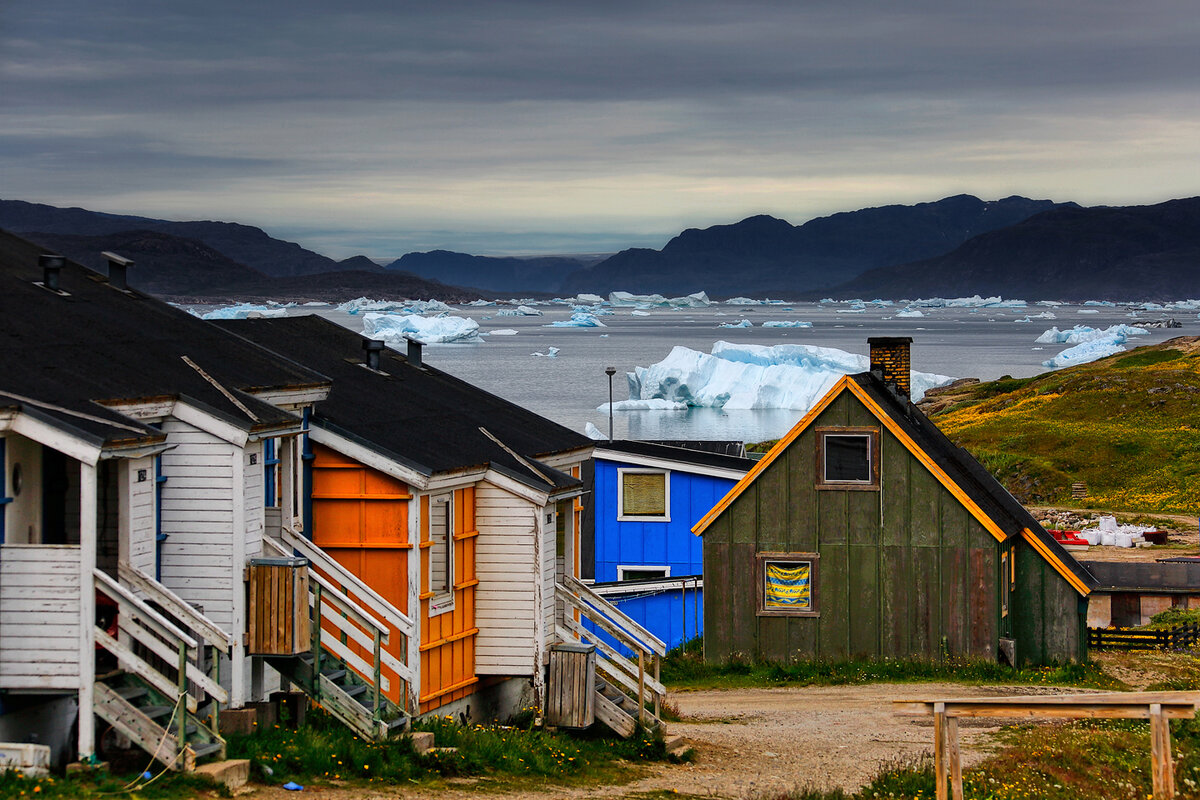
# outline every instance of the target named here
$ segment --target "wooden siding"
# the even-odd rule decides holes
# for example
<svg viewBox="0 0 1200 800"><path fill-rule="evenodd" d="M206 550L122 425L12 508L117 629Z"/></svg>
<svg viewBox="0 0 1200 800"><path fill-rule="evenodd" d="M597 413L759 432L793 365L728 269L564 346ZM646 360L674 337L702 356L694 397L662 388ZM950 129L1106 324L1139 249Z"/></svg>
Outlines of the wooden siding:
<svg viewBox="0 0 1200 800"><path fill-rule="evenodd" d="M128 564L151 576L155 574L156 553L155 544L156 527L155 510L156 493L155 472L155 460L153 456L126 461L128 471L126 478L128 485L124 494L128 507ZM147 480L139 482L137 478L139 470L145 470Z"/></svg>
<svg viewBox="0 0 1200 800"><path fill-rule="evenodd" d="M1019 542L1016 548L1016 585L1011 598L1013 635L1016 640L1017 661L1021 665L1083 660L1086 656L1087 637L1086 628L1086 602L1027 542Z"/></svg>
<svg viewBox="0 0 1200 800"><path fill-rule="evenodd" d="M313 542L340 564L404 613L408 615L408 562L412 548L408 533L411 490L406 484L324 446L315 444L312 476ZM384 648L402 662L407 661L406 641L395 627L389 625L389 642ZM399 705L404 705L403 689L397 680L392 680L386 696ZM374 655L354 645L360 656L370 662Z"/></svg>
<svg viewBox="0 0 1200 800"><path fill-rule="evenodd" d="M419 713L425 713L462 698L473 692L478 679L475 669L476 623L475 608L477 580L476 565L476 543L479 533L476 527L475 487L457 489L452 492L454 594L453 609L431 616L429 608L434 595L429 588L431 544L429 520L430 496L421 496L421 554L422 564L420 672L421 680Z"/></svg>
<svg viewBox="0 0 1200 800"><path fill-rule="evenodd" d="M77 546L6 545L0 548L0 689L74 690L80 686L81 605L80 574L81 549Z"/></svg>
<svg viewBox="0 0 1200 800"><path fill-rule="evenodd" d="M539 510L539 521L541 546L540 551L541 587L541 605L543 632L543 641L547 643L554 641L556 610L556 595L555 588L556 576L561 573L562 558L558 553L555 506L549 505ZM539 659L539 670L545 663Z"/></svg>
<svg viewBox="0 0 1200 800"><path fill-rule="evenodd" d="M536 596L533 590L537 581L535 546L540 510L528 501L489 483L482 483L475 489L478 531L476 568L478 579L476 619L479 632L476 642L476 672L480 675L532 676L538 666L535 648L535 632L538 614L535 608Z"/></svg>
<svg viewBox="0 0 1200 800"><path fill-rule="evenodd" d="M244 465L243 474L244 490L243 494L245 509L244 556L248 564L249 559L261 556L263 551L262 538L265 532L264 459L264 449L262 441L247 443L243 453ZM252 456L256 463L250 464Z"/></svg>
<svg viewBox="0 0 1200 800"><path fill-rule="evenodd" d="M936 656L943 653L994 658L998 642L999 548L992 536L966 510L849 392L843 392L709 527L704 534L705 616L705 653L709 659L724 660L734 657L767 659ZM816 426L868 426L880 429L881 487L879 491L816 490ZM758 552L818 552L817 617L757 616L756 556Z"/></svg>
<svg viewBox="0 0 1200 800"><path fill-rule="evenodd" d="M161 426L175 448L163 453L163 472L170 479L164 484L162 499L162 522L167 538L162 544L161 582L187 602L200 605L205 615L223 629L233 631L233 527L234 523L232 469L235 447L227 442L180 420L169 418Z"/></svg>

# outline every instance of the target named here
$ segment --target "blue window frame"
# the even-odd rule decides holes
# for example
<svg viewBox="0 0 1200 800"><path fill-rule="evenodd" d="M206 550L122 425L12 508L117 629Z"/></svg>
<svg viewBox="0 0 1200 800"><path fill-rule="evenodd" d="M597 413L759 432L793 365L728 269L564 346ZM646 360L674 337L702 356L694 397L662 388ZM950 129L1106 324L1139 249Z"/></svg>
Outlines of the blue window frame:
<svg viewBox="0 0 1200 800"><path fill-rule="evenodd" d="M0 470L4 471L0 474L0 545L5 543L6 506L13 502L13 497L8 496L6 489L8 482L8 468L6 456L6 439L0 438Z"/></svg>
<svg viewBox="0 0 1200 800"><path fill-rule="evenodd" d="M162 504L164 487L168 479L163 473L162 456L158 454L155 459L155 579L161 581L162 552L163 544L168 535L162 531Z"/></svg>
<svg viewBox="0 0 1200 800"><path fill-rule="evenodd" d="M275 439L265 439L264 444L264 507L274 507L278 506L277 486L278 466L280 462L277 451L277 444Z"/></svg>

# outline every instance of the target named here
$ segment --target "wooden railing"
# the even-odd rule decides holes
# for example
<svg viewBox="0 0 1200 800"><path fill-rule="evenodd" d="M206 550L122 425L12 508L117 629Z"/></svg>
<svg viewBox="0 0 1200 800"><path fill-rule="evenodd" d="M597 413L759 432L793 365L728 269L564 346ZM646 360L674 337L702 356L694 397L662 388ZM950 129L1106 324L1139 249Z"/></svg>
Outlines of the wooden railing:
<svg viewBox="0 0 1200 800"><path fill-rule="evenodd" d="M556 625L556 637L563 642L579 641L595 645L597 653L596 666L608 681L637 701L638 721L648 725L661 725L661 707L666 691L659 679L661 660L666 654L666 644L581 582L566 575L561 583L556 584L556 599L562 603L564 612ZM592 624L594 628L607 634L633 653L633 659L623 656L600 636L582 624L583 619Z"/></svg>
<svg viewBox="0 0 1200 800"><path fill-rule="evenodd" d="M1168 629L1155 630L1088 628L1088 646L1092 648L1107 649L1142 650L1163 649L1188 649L1200 644L1200 624L1192 623Z"/></svg>
<svg viewBox="0 0 1200 800"><path fill-rule="evenodd" d="M893 706L900 712L933 716L935 771L936 781L935 794L936 800L964 800L958 718L1067 718L1146 719L1150 721L1152 787L1154 800L1166 800L1175 796L1175 781L1171 753L1169 719L1193 719L1200 704L1200 692L1130 692L1125 693L1096 693L1075 695L960 698L940 700L895 700Z"/></svg>
<svg viewBox="0 0 1200 800"><path fill-rule="evenodd" d="M311 608L315 609L312 631L316 674L320 674L320 650L328 651L371 685L374 691L373 706L377 722L381 717L385 705L381 693L391 691L393 679L400 682L403 711L416 713L412 701L414 675L408 664L383 647L390 642L391 628L397 630L403 638L398 652L407 653L407 639L415 634L415 626L411 619L319 548L288 529L282 528L282 544L270 539L264 539L279 555L290 556L296 553L307 559L314 569L309 572ZM369 660L359 655L350 644L357 645L370 654Z"/></svg>

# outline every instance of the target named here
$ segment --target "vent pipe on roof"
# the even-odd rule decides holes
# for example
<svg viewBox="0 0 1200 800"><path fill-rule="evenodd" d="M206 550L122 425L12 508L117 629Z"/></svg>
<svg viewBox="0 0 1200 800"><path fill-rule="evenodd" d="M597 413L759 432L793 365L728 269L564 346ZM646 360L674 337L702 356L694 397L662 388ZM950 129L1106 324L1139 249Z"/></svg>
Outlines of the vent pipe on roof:
<svg viewBox="0 0 1200 800"><path fill-rule="evenodd" d="M913 341L911 337L873 337L868 339L870 350L870 370L879 374L882 380L899 395L909 399L911 388L911 373L910 346Z"/></svg>
<svg viewBox="0 0 1200 800"><path fill-rule="evenodd" d="M407 340L407 360L410 365L418 368L422 367L422 351L423 343L414 338L410 337Z"/></svg>
<svg viewBox="0 0 1200 800"><path fill-rule="evenodd" d="M60 273L66 259L62 256L51 254L43 254L39 256L39 265L43 270L43 284L46 288L56 292L61 291L60 284Z"/></svg>
<svg viewBox="0 0 1200 800"><path fill-rule="evenodd" d="M130 260L112 252L104 251L101 255L108 260L108 273L109 283L112 287L122 291L127 289L127 269L133 265L134 261Z"/></svg>
<svg viewBox="0 0 1200 800"><path fill-rule="evenodd" d="M363 339L362 346L366 353L367 365L371 370L380 371L380 356L385 344L383 341L370 339Z"/></svg>

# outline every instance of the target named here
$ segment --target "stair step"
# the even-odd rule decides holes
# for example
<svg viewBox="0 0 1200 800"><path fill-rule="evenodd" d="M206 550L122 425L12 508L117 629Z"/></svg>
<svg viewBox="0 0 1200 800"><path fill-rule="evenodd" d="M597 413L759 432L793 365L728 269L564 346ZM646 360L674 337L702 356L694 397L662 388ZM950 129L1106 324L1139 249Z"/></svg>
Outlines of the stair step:
<svg viewBox="0 0 1200 800"><path fill-rule="evenodd" d="M224 746L219 742L208 742L200 744L192 744L191 746L195 753L197 760L218 752Z"/></svg>
<svg viewBox="0 0 1200 800"><path fill-rule="evenodd" d="M175 706L163 705L149 705L139 708L142 714L151 719L160 719L164 717L169 717L175 710Z"/></svg>
<svg viewBox="0 0 1200 800"><path fill-rule="evenodd" d="M357 698L367 692L368 688L365 684L353 684L349 685L344 685L341 687L347 695Z"/></svg>
<svg viewBox="0 0 1200 800"><path fill-rule="evenodd" d="M395 732L400 732L408 729L410 720L406 715L402 715L386 722L387 731L389 735Z"/></svg>
<svg viewBox="0 0 1200 800"><path fill-rule="evenodd" d="M134 701L148 695L148 690L142 687L136 686L115 687L114 691L123 699L135 705Z"/></svg>
<svg viewBox="0 0 1200 800"><path fill-rule="evenodd" d="M331 681L337 683L348 674L345 669L324 669L321 674Z"/></svg>

